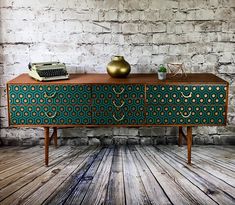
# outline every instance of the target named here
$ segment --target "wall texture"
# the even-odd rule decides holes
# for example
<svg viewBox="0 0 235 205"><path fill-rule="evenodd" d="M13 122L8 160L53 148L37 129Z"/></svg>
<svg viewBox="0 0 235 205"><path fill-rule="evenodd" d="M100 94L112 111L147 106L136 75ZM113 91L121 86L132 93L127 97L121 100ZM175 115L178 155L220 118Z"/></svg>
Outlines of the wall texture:
<svg viewBox="0 0 235 205"><path fill-rule="evenodd" d="M69 73L105 73L107 64L112 55L121 54L132 64L132 73L148 72L155 72L159 64L176 61L185 63L187 72L211 72L226 80L230 83L228 127L210 127L194 128L194 143L201 144L235 144L235 29L235 0L229 0L34 0L0 0L0 91L1 99L0 103L1 137L1 143L8 144L19 144L23 145L40 143L43 138L43 129L9 129L7 120L6 97L6 82L21 73L27 72L27 62L50 61L57 61L66 62ZM68 129L60 130L61 143L79 144L116 143L152 143L159 144L176 143L177 128L163 128L122 129Z"/></svg>

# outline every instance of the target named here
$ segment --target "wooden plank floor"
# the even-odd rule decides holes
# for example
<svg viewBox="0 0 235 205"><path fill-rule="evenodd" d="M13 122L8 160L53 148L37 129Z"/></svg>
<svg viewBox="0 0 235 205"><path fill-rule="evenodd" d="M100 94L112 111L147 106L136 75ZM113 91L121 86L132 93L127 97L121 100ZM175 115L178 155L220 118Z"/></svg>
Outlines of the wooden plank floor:
<svg viewBox="0 0 235 205"><path fill-rule="evenodd" d="M235 147L231 146L193 146L192 151L192 166L186 165L186 147L170 146L120 146L98 147L89 147L85 146L77 147L62 146L57 149L50 147L50 167L45 167L43 163L43 147L36 146L31 148L9 147L0 147L0 205L17 205L26 204L31 205L50 204L54 205L63 204L71 204L75 205L82 204L86 205L105 204L113 205L114 204L121 205L126 204L130 205L141 204L203 204L207 205L214 204L225 204L223 205L235 204Z"/></svg>

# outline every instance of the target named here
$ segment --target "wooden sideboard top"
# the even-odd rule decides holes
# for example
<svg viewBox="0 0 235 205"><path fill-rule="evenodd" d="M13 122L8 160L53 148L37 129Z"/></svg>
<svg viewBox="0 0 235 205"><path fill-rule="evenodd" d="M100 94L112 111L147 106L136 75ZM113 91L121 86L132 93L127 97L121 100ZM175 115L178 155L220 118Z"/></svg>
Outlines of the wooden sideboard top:
<svg viewBox="0 0 235 205"><path fill-rule="evenodd" d="M219 84L227 84L229 83L213 74L209 73L188 73L186 77L174 77L173 78L171 74L167 74L167 79L163 81L158 80L157 74L131 74L126 78L113 78L106 74L70 74L70 78L67 80L44 82L37 81L31 78L28 74L24 73L13 79L8 82L8 84L45 84L43 85L50 84Z"/></svg>

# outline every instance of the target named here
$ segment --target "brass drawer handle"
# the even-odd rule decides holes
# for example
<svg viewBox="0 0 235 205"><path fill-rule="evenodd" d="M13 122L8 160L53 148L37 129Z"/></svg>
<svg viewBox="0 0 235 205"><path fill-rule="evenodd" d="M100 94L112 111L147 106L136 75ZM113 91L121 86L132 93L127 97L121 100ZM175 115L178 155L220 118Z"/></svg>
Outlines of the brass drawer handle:
<svg viewBox="0 0 235 205"><path fill-rule="evenodd" d="M123 93L125 89L123 87L122 90L119 92L117 92L113 86L113 90L115 94L119 95Z"/></svg>
<svg viewBox="0 0 235 205"><path fill-rule="evenodd" d="M191 93L187 96L183 94L185 93L181 92L181 95L185 98L191 98L192 96L192 92L189 92Z"/></svg>
<svg viewBox="0 0 235 205"><path fill-rule="evenodd" d="M184 115L181 111L180 113L183 118L189 118L191 116L192 112L191 111L188 115Z"/></svg>
<svg viewBox="0 0 235 205"><path fill-rule="evenodd" d="M55 91L52 95L48 95L45 91L44 93L44 97L47 98L51 98L55 97L56 93Z"/></svg>
<svg viewBox="0 0 235 205"><path fill-rule="evenodd" d="M122 121L124 119L125 115L124 115L119 119L116 118L114 114L113 113L113 118L118 122Z"/></svg>
<svg viewBox="0 0 235 205"><path fill-rule="evenodd" d="M113 101L113 105L117 108L119 108L123 107L123 106L125 103L123 100L121 105L116 105L115 101Z"/></svg>
<svg viewBox="0 0 235 205"><path fill-rule="evenodd" d="M51 119L55 118L57 114L57 112L54 113L54 115L50 116L45 112L44 112L47 117Z"/></svg>

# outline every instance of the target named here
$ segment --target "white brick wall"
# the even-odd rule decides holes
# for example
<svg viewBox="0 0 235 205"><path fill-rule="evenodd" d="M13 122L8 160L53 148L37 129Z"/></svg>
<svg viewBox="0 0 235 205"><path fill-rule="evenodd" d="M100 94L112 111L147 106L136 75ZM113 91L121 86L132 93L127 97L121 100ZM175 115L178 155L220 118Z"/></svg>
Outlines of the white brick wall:
<svg viewBox="0 0 235 205"><path fill-rule="evenodd" d="M206 142L225 143L229 136L234 135L235 119L234 107L235 79L235 0L229 0L122 0L34 0L0 0L0 88L1 102L0 106L1 136L6 144L12 144L14 140L20 144L31 144L39 142L37 137L30 135L33 129L24 129L20 131L7 128L6 92L5 87L6 82L22 72L27 72L27 65L29 61L35 62L40 61L61 61L67 63L69 73L100 72L106 72L106 66L112 55L121 54L131 63L133 73L147 72L155 72L159 64L175 61L185 62L187 72L212 72L228 81L231 85L229 93L229 126L217 132L216 126L211 133L207 128L201 130L195 129L195 142L200 143ZM113 129L109 130L82 129L82 136L77 136L77 142L73 141L71 143L89 143L89 139L97 135L98 137L105 136L118 142L123 141L128 143L128 138L123 139L123 135L137 136L130 143L134 141L143 142L159 142L150 138L157 133L150 128L148 129L131 129L130 131ZM168 136L172 135L171 128L158 128L159 135ZM63 136L69 137L69 131L59 133ZM41 129L35 129L33 133L42 134ZM74 136L76 129L70 132ZM160 143L165 138L159 138ZM146 134L147 140L142 139ZM150 137L147 133L153 133ZM91 143L98 141L94 139Z"/></svg>

